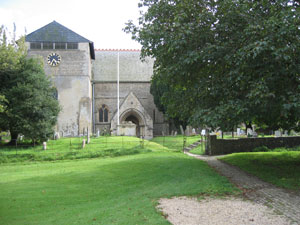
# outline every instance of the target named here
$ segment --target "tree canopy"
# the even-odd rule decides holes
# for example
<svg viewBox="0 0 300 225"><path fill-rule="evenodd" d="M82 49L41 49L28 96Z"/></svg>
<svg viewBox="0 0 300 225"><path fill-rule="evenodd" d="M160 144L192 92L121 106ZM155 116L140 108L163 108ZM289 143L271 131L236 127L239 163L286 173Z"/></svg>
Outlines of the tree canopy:
<svg viewBox="0 0 300 225"><path fill-rule="evenodd" d="M142 57L149 56L156 58L152 85L165 85L164 91L156 97L168 115L187 117L192 125L205 126L230 130L240 123L255 123L268 126L273 129L299 129L300 111L300 14L299 1L285 0L225 0L221 1L207 0L141 0L139 7L145 10L141 12L138 25L128 22L125 31L132 34L132 38L138 41L142 46Z"/></svg>
<svg viewBox="0 0 300 225"><path fill-rule="evenodd" d="M17 138L18 134L22 134L35 141L46 139L52 134L60 109L57 99L54 98L53 94L55 90L52 85L52 82L46 77L41 60L34 58L28 58L23 37L17 41L13 40L8 42L3 27L0 31L0 97L1 104L0 119L0 129L5 130L9 130L14 141Z"/></svg>

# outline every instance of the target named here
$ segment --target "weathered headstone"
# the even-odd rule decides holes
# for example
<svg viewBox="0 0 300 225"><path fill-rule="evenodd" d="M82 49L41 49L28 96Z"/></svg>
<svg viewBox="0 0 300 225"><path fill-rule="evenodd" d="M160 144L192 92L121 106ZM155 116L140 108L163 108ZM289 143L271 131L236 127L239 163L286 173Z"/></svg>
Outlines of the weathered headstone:
<svg viewBox="0 0 300 225"><path fill-rule="evenodd" d="M237 128L237 136L240 136L241 134L241 129L239 128Z"/></svg>
<svg viewBox="0 0 300 225"><path fill-rule="evenodd" d="M177 136L177 131L175 131L174 134L174 136Z"/></svg>
<svg viewBox="0 0 300 225"><path fill-rule="evenodd" d="M192 133L192 127L190 126L186 126L186 128L185 132L186 136L190 136Z"/></svg>
<svg viewBox="0 0 300 225"><path fill-rule="evenodd" d="M162 132L162 136L165 136L165 132L163 130Z"/></svg>
<svg viewBox="0 0 300 225"><path fill-rule="evenodd" d="M86 142L86 140L84 138L82 141L82 148L85 148Z"/></svg>
<svg viewBox="0 0 300 225"><path fill-rule="evenodd" d="M43 150L46 150L47 148L47 142L43 142Z"/></svg>
<svg viewBox="0 0 300 225"><path fill-rule="evenodd" d="M97 133L97 137L99 137L100 136L100 132L98 128Z"/></svg>
<svg viewBox="0 0 300 225"><path fill-rule="evenodd" d="M247 136L252 136L253 134L253 133L252 129L248 128L247 129Z"/></svg>
<svg viewBox="0 0 300 225"><path fill-rule="evenodd" d="M182 135L186 134L184 132L184 130L181 124L180 126L180 130Z"/></svg>
<svg viewBox="0 0 300 225"><path fill-rule="evenodd" d="M206 130L204 129L202 129L201 134L203 136L207 135L206 134Z"/></svg>
<svg viewBox="0 0 300 225"><path fill-rule="evenodd" d="M280 130L276 130L275 133L275 137L281 137L282 135Z"/></svg>
<svg viewBox="0 0 300 225"><path fill-rule="evenodd" d="M55 132L54 137L55 141L56 140L60 139L60 135L59 132Z"/></svg>
<svg viewBox="0 0 300 225"><path fill-rule="evenodd" d="M288 131L286 129L284 132L284 136L287 137L288 135Z"/></svg>
<svg viewBox="0 0 300 225"><path fill-rule="evenodd" d="M192 135L196 135L196 131L195 128L192 128Z"/></svg>
<svg viewBox="0 0 300 225"><path fill-rule="evenodd" d="M174 136L174 130L171 131L171 136Z"/></svg>

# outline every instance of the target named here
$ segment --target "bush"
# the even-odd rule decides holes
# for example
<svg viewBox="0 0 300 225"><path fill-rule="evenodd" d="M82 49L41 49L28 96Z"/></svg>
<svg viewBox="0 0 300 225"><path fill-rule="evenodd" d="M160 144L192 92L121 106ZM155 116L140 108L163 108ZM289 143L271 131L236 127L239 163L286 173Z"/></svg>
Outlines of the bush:
<svg viewBox="0 0 300 225"><path fill-rule="evenodd" d="M267 152L271 150L267 147L265 146L264 146L260 146L255 148L251 151L254 152Z"/></svg>

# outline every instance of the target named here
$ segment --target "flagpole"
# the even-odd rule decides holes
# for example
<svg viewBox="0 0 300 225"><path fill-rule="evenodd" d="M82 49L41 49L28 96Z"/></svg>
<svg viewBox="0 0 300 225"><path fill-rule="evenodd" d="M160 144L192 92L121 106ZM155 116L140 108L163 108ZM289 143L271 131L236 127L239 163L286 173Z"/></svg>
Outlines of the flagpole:
<svg viewBox="0 0 300 225"><path fill-rule="evenodd" d="M118 109L117 114L117 118L118 116L117 122L118 126L117 131L117 135L119 135L119 131L120 119L120 114L119 110L120 112L119 108L120 104L119 106L120 103L119 96L120 98L119 93L120 95L119 90L119 74L120 76L119 71L120 73L119 68L119 51L118 49L117 62L117 111Z"/></svg>

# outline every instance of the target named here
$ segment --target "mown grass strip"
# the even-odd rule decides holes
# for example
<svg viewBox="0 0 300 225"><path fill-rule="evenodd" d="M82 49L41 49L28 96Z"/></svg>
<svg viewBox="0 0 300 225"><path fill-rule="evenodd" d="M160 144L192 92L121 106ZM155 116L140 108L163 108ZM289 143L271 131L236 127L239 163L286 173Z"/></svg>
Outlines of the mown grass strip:
<svg viewBox="0 0 300 225"><path fill-rule="evenodd" d="M232 165L236 166L245 171L258 177L263 180L273 184L279 187L287 188L289 189L300 190L300 151L287 151L285 152L266 152L244 153L237 153L228 155L221 158L221 160Z"/></svg>
<svg viewBox="0 0 300 225"><path fill-rule="evenodd" d="M112 158L69 161L64 161L22 164L4 164L0 166L0 220L2 225L29 224L33 225L54 224L145 224L169 224L155 208L158 198L185 195L223 195L237 193L237 189L223 177L218 175L205 163L199 160L188 157L181 153L156 152L152 153L142 154Z"/></svg>

